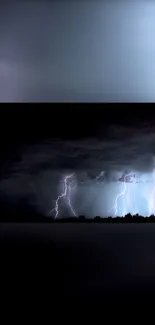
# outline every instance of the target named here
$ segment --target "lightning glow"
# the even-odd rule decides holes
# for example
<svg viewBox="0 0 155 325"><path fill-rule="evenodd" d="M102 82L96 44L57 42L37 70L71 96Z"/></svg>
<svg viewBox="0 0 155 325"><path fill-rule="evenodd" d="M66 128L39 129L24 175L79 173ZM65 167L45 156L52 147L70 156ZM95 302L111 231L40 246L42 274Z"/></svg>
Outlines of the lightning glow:
<svg viewBox="0 0 155 325"><path fill-rule="evenodd" d="M71 187L69 184L68 189L68 194L67 198L68 204L72 213L73 216L77 217L77 215L74 209L73 208L72 204L71 203L71 193L73 189L74 188L76 187Z"/></svg>
<svg viewBox="0 0 155 325"><path fill-rule="evenodd" d="M152 173L151 172L143 174L139 172L134 173L133 171L128 174L126 170L121 174L120 172L116 172L115 177L112 175L111 179L104 179L106 171L102 171L94 178L88 178L82 182L80 180L80 174L75 177L75 173L65 175L63 178L61 191L56 199L55 204L49 215L53 215L55 219L66 214L68 208L69 216L76 217L81 214L87 214L88 210L88 215L93 217L94 213L103 217L112 215L113 217L120 216L124 216L129 213L133 215L137 214L145 216L149 216L155 213L155 156ZM109 204L112 207L109 209ZM102 181L104 182L102 187ZM96 185L100 183L100 186Z"/></svg>
<svg viewBox="0 0 155 325"><path fill-rule="evenodd" d="M120 198L125 197L127 189L127 185L126 181L127 177L131 176L133 174L131 173L129 174L124 177L123 188L123 189L116 197L114 205L109 211L110 212L113 208L114 210L114 216L115 218L118 214L118 205ZM124 205L122 216L125 216L126 212L127 214L126 210L126 206Z"/></svg>
<svg viewBox="0 0 155 325"><path fill-rule="evenodd" d="M76 213L71 203L71 195L72 189L76 187L77 186L72 187L70 184L70 180L71 182L74 175L75 174L72 174L65 176L63 183L64 185L64 189L62 193L57 197L55 205L55 207L49 212L50 216L53 212L55 213L54 216L55 219L59 217L59 206L60 200L65 199L73 215L76 216Z"/></svg>

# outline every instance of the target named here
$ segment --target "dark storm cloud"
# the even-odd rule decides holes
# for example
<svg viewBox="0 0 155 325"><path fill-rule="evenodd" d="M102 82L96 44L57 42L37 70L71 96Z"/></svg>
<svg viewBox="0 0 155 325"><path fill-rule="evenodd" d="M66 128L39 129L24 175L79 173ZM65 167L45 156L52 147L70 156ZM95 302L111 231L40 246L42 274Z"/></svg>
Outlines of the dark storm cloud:
<svg viewBox="0 0 155 325"><path fill-rule="evenodd" d="M95 139L89 139L74 141L49 141L28 147L23 153L21 151L21 156L18 162L14 163L11 168L11 172L14 174L25 174L37 175L44 171L58 171L69 170L81 173L82 171L86 172L85 177L88 178L95 178L100 171L107 171L109 175L118 171L124 172L125 169L145 173L151 170L153 162L153 157L155 154L155 131L147 127L139 129L133 128L117 128L116 126L112 126L109 130L106 138L102 140Z"/></svg>
<svg viewBox="0 0 155 325"><path fill-rule="evenodd" d="M78 214L88 214L93 217L95 214L104 215L108 215L109 209L113 206L117 192L118 180L123 174L133 172L136 176L136 183L140 180L143 184L136 187L136 193L141 193L141 189L147 191L146 183L151 184L152 180L152 172L154 165L153 157L155 154L155 134L154 130L147 126L140 128L118 127L114 125L109 128L105 137L101 139L93 138L74 141L48 141L24 147L18 156L18 161L14 158L14 163L7 164L0 182L0 198L2 193L16 201L22 197L30 197L29 202L36 205L37 208L47 216L54 206L56 198L62 190L65 175L74 173L74 181L78 184L73 196L74 206ZM95 178L102 172L103 172L99 181ZM65 215L65 210L62 209L60 214ZM141 201L138 201L140 205L139 210L141 207ZM119 184L122 191L121 184Z"/></svg>
<svg viewBox="0 0 155 325"><path fill-rule="evenodd" d="M0 101L83 101L149 101L154 100L155 77L155 65L154 61L155 45L154 41L155 23L154 14L155 5L153 1L72 1L9 1L1 7L0 20Z"/></svg>

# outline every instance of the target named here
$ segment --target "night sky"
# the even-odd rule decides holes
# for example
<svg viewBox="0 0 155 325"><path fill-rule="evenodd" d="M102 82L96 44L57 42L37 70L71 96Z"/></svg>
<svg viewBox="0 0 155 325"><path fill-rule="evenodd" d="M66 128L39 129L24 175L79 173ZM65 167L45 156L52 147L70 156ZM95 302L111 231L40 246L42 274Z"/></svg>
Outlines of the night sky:
<svg viewBox="0 0 155 325"><path fill-rule="evenodd" d="M74 211L76 215L84 214L90 218L96 215L107 216L123 215L130 212L133 214L138 213L147 216L155 212L154 199L154 181L155 131L154 132L155 118L151 104L139 104L135 107L131 104L113 104L110 109L110 104L102 104L85 104L84 110L81 104L67 104L60 106L58 104L26 106L22 108L17 104L16 108L4 108L1 112L1 147L2 153L1 157L0 192L1 199L7 197L12 204L23 198L27 199L29 204L46 216L56 216L56 211L49 212L54 208L58 195L64 193L64 180L67 175L72 175L67 181L68 190L59 203L59 217L72 216ZM116 211L115 200L125 189L125 195L119 198ZM69 205L69 194L72 209Z"/></svg>
<svg viewBox="0 0 155 325"><path fill-rule="evenodd" d="M56 216L55 203L61 193L65 198L60 199L58 215L62 217L82 214L92 217L96 215L105 216L123 215L127 213L149 215L155 212L154 191L155 121L153 107L140 103L135 107L128 102L150 102L154 100L155 77L155 44L154 40L155 24L155 5L153 1L131 1L50 1L8 2L0 6L0 45L1 49L0 66L0 102L21 102L25 104L1 108L0 117L1 150L0 173L0 200L7 199L12 205L23 197L38 211L47 216ZM78 102L103 102L103 104L85 104L85 109ZM72 102L63 106L55 102ZM29 106L25 102L40 102ZM107 102L122 102L111 106ZM67 191L65 192L65 179L67 175ZM52 102L44 105L41 102Z"/></svg>

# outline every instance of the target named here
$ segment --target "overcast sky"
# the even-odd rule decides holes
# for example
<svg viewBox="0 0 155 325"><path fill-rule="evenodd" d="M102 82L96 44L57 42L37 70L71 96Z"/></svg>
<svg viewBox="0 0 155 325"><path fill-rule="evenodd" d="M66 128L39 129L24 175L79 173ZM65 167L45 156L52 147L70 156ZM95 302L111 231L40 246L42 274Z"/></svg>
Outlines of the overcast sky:
<svg viewBox="0 0 155 325"><path fill-rule="evenodd" d="M48 101L71 100L76 101L83 100L90 101L94 100L99 101L110 100L125 101L150 101L155 100L155 23L155 1L103 1L99 0L83 1L78 1L8 1L5 5L1 5L0 34L0 101Z"/></svg>

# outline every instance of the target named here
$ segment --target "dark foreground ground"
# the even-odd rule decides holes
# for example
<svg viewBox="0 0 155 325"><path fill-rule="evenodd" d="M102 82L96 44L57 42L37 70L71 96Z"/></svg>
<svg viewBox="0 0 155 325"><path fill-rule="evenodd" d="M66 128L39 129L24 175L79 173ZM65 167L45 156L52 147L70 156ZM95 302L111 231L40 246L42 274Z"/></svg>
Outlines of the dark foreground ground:
<svg viewBox="0 0 155 325"><path fill-rule="evenodd" d="M42 297L45 292L56 299L66 296L101 296L105 297L112 296L127 296L144 295L155 296L155 224L66 224L13 224L0 224L0 248L1 278L2 290L9 292L14 291L20 295L26 292L37 295Z"/></svg>

